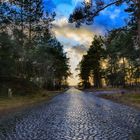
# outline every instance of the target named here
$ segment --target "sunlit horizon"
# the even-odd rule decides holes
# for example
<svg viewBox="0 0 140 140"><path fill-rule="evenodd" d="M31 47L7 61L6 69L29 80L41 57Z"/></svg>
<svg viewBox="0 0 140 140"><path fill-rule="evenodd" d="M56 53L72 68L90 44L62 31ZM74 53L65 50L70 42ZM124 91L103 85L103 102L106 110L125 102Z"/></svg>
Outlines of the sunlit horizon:
<svg viewBox="0 0 140 140"><path fill-rule="evenodd" d="M56 2L54 2L55 6L56 15L56 19L53 24L54 26L52 29L57 39L61 42L64 47L64 49L70 59L70 64L71 72L73 73L73 77L69 77L68 80L69 85L77 85L79 82L79 78L77 77L78 73L78 72L74 70L78 67L77 66L81 60L82 59L82 55L85 54L91 43L93 39L94 35L94 34L99 35L103 35L105 34L107 30L106 29L122 26L125 24L124 19L125 18L126 16L123 11L124 8L118 9L116 6L115 9L109 8L108 9L101 12L100 16L96 18L94 23L93 24L89 26L85 25L77 29L74 24L72 24L68 23L68 19L70 14L71 14L78 3L82 2L82 0L78 0L70 2L66 1L65 2L60 0ZM119 20L120 14L124 17L124 18L120 19ZM103 17L107 17L105 21ZM114 13L110 11L112 11L113 9ZM66 8L61 8L64 7Z"/></svg>

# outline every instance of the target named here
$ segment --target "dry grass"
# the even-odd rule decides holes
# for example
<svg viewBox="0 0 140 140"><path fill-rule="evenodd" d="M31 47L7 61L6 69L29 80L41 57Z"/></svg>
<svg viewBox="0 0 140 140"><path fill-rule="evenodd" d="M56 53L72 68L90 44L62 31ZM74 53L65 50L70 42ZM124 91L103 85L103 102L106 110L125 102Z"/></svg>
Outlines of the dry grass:
<svg viewBox="0 0 140 140"><path fill-rule="evenodd" d="M0 115L5 115L7 113L14 111L34 105L38 103L51 100L51 99L59 94L60 94L61 91L42 91L37 94L32 95L28 96L21 96L9 98L2 98L1 96L0 101Z"/></svg>
<svg viewBox="0 0 140 140"><path fill-rule="evenodd" d="M139 109L140 109L140 92L135 93L137 92L131 92L133 93L119 94L121 93L110 94L106 94L98 95L101 97L107 99L112 100L116 102L117 102L131 106L135 107Z"/></svg>

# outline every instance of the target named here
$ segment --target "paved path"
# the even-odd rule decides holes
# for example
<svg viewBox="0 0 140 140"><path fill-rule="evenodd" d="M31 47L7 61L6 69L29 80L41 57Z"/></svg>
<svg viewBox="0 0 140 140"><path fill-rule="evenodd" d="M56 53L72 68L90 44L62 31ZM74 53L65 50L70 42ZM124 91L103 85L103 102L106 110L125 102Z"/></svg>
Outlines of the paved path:
<svg viewBox="0 0 140 140"><path fill-rule="evenodd" d="M49 103L43 103L43 104L33 108L25 111L12 117L8 120L4 122L0 122L0 140L140 140L140 112L132 108L111 102L107 100L98 98L91 94L87 94L73 88L69 90L68 89L67 94L63 94L56 97Z"/></svg>

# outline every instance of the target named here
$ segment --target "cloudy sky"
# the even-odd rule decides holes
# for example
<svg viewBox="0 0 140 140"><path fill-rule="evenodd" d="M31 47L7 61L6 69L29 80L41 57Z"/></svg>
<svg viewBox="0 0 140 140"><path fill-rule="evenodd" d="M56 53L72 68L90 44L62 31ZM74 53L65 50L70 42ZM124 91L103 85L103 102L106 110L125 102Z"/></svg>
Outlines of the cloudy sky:
<svg viewBox="0 0 140 140"><path fill-rule="evenodd" d="M64 45L64 49L67 53L68 57L70 58L71 72L73 73L73 77L69 78L69 81L70 85L75 85L79 82L78 80L77 73L75 70L82 57L83 54L85 54L91 43L95 34L98 35L103 35L109 30L113 28L117 28L125 25L127 18L128 15L124 12L125 4L120 7L113 6L109 8L106 9L100 13L100 16L96 17L94 22L93 24L89 26L85 25L80 28L77 29L73 24L68 23L68 19L70 14L72 13L74 9L79 3L83 2L83 0L45 0L45 4L49 11L55 11L56 13L56 19L53 24L53 29L52 29L56 36L59 41Z"/></svg>

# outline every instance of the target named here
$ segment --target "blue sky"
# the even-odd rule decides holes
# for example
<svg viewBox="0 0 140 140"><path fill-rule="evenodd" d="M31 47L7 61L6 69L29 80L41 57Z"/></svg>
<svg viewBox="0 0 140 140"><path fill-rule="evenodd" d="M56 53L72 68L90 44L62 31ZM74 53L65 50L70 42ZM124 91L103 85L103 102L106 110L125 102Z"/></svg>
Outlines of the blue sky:
<svg viewBox="0 0 140 140"><path fill-rule="evenodd" d="M113 6L110 7L101 12L99 16L95 18L94 22L91 26L84 25L80 28L78 29L72 24L68 23L68 20L69 16L77 5L82 2L84 1L82 0L44 0L44 2L46 9L50 12L56 11L56 19L53 24L53 29L52 29L58 40L62 43L67 54L70 59L71 70L73 74L73 78L69 78L69 83L72 84L77 84L78 82L77 72L75 70L82 57L83 54L85 54L91 43L95 34L98 35L103 35L105 34L107 30L109 30L120 27L125 26L128 17L127 13L124 12L126 5L123 5L119 7Z"/></svg>
<svg viewBox="0 0 140 140"><path fill-rule="evenodd" d="M112 6L106 9L102 12L101 12L99 16L95 18L95 20L94 24L98 24L100 26L104 26L104 27L109 29L114 28L120 27L125 25L125 20L123 19L127 19L128 15L124 10L126 7L126 5L123 5L119 7L115 6ZM69 16L70 15L77 4L82 2L84 0L44 0L46 6L49 11L55 11L57 15L57 18L63 17L64 16L68 18Z"/></svg>
<svg viewBox="0 0 140 140"><path fill-rule="evenodd" d="M111 29L121 27L126 25L126 22L128 18L128 14L125 12L124 11L125 7L126 9L126 5L123 5L119 7L115 6L111 6L111 7L106 9L102 12L100 14L97 18L96 16L95 23L98 24L100 25L98 26L103 26L107 29Z"/></svg>

